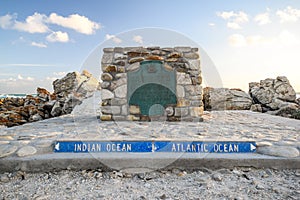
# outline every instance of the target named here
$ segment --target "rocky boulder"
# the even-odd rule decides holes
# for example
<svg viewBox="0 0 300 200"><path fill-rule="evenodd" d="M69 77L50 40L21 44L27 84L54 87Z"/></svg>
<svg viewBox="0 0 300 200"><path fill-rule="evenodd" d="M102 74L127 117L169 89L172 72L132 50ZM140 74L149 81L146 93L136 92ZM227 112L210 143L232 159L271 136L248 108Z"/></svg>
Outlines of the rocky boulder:
<svg viewBox="0 0 300 200"><path fill-rule="evenodd" d="M297 100L296 98L296 102L300 107L300 98L298 98Z"/></svg>
<svg viewBox="0 0 300 200"><path fill-rule="evenodd" d="M81 75L77 72L73 72L68 74L64 77L53 82L54 89L54 93L52 94L44 88L37 88L37 95L35 96L27 95L26 98L6 98L0 99L0 126L2 125L10 127L13 126L21 125L25 123L37 121L66 114L71 113L75 106L81 104L84 99L89 97L93 95L94 91L99 90L99 83L97 79L92 76L89 72L83 71Z"/></svg>
<svg viewBox="0 0 300 200"><path fill-rule="evenodd" d="M296 94L294 89L293 88L290 84L287 78L283 76L280 76L275 79L270 79L270 78L263 80L262 79L259 83L257 82L253 82L249 83L249 93L253 100L255 104L261 104L265 107L270 109L271 110L276 110L283 106L284 103L287 102L295 103L296 98Z"/></svg>
<svg viewBox="0 0 300 200"><path fill-rule="evenodd" d="M253 82L249 83L249 93L253 100L254 105L251 108L252 111L262 112L266 112L272 114L287 117L299 119L299 112L300 107L298 101L296 98L296 93L289 81L285 76L279 76L275 79L268 78L259 82Z"/></svg>
<svg viewBox="0 0 300 200"><path fill-rule="evenodd" d="M95 90L99 89L99 83L97 79L93 77L90 73L85 70L80 74L77 72L68 73L66 76L61 79L56 80L53 82L54 92L56 95L57 100L51 112L52 116L58 116L62 114L68 114L72 112L73 108L77 105L81 104L83 100L93 95Z"/></svg>
<svg viewBox="0 0 300 200"><path fill-rule="evenodd" d="M207 110L249 110L252 104L252 100L250 96L246 93L243 91L239 89L217 88L205 87L203 93L204 109Z"/></svg>

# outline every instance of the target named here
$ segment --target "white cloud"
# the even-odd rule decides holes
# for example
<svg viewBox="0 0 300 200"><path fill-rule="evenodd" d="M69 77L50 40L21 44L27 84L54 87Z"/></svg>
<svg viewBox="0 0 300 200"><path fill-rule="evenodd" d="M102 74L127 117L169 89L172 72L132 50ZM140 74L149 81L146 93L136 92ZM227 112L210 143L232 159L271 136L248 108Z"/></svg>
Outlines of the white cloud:
<svg viewBox="0 0 300 200"><path fill-rule="evenodd" d="M67 74L67 72L54 72L53 75L58 76L63 76Z"/></svg>
<svg viewBox="0 0 300 200"><path fill-rule="evenodd" d="M87 34L87 35L94 34L95 32L95 30L100 29L101 25L88 19L87 17L76 14L69 15L68 17L64 17L56 14L57 13L51 13L48 19L48 22L54 24L64 27L72 29L80 33Z"/></svg>
<svg viewBox="0 0 300 200"><path fill-rule="evenodd" d="M241 47L246 45L247 44L246 40L244 36L240 34L234 34L230 36L228 40L230 45L236 47Z"/></svg>
<svg viewBox="0 0 300 200"><path fill-rule="evenodd" d="M135 43L143 44L143 40L142 36L138 35L136 35L133 37L133 41L137 42Z"/></svg>
<svg viewBox="0 0 300 200"><path fill-rule="evenodd" d="M235 29L241 29L241 27L238 23L232 22L228 22L227 25L228 29L229 28L237 30Z"/></svg>
<svg viewBox="0 0 300 200"><path fill-rule="evenodd" d="M299 45L300 44L300 40L297 36L286 30L281 31L278 37L278 41L282 44L289 46L295 45Z"/></svg>
<svg viewBox="0 0 300 200"><path fill-rule="evenodd" d="M23 80L24 78L19 74L17 77L19 80Z"/></svg>
<svg viewBox="0 0 300 200"><path fill-rule="evenodd" d="M41 48L47 48L47 45L43 43L31 42L31 44L29 45Z"/></svg>
<svg viewBox="0 0 300 200"><path fill-rule="evenodd" d="M226 20L227 20L236 15L233 11L228 12L224 11L225 12L218 12L217 15L218 16Z"/></svg>
<svg viewBox="0 0 300 200"><path fill-rule="evenodd" d="M267 12L263 13L262 13L255 16L254 21L258 23L258 25L263 25L271 23L270 16L269 18L269 13Z"/></svg>
<svg viewBox="0 0 300 200"><path fill-rule="evenodd" d="M260 35L254 35L246 36L239 34L235 34L231 35L228 39L229 44L232 46L237 47L256 46L279 46L277 45L286 46L293 46L298 45L300 44L300 40L297 36L286 30L283 30L277 35L273 37L264 37Z"/></svg>
<svg viewBox="0 0 300 200"><path fill-rule="evenodd" d="M217 16L218 16L228 21L227 23L227 27L233 29L242 29L241 24L243 24L249 21L248 16L245 12L241 11L237 12L232 11L228 12L224 11L225 12L217 12Z"/></svg>
<svg viewBox="0 0 300 200"><path fill-rule="evenodd" d="M237 23L244 23L249 21L248 16L247 14L241 11L240 11L237 13L236 14L234 21Z"/></svg>
<svg viewBox="0 0 300 200"><path fill-rule="evenodd" d="M7 15L1 16L0 19L0 27L4 29L6 29L10 27L11 27L13 18L13 16L8 14Z"/></svg>
<svg viewBox="0 0 300 200"><path fill-rule="evenodd" d="M106 34L105 38L108 40L112 39L111 40L115 43L118 44L122 43L122 41L119 37L118 39L115 35Z"/></svg>
<svg viewBox="0 0 300 200"><path fill-rule="evenodd" d="M34 81L34 78L30 77L27 77L26 80L30 81Z"/></svg>
<svg viewBox="0 0 300 200"><path fill-rule="evenodd" d="M73 14L66 17L61 16L55 13L51 13L48 18L45 14L41 14L36 12L32 15L27 17L24 22L16 20L17 15L12 15L8 14L0 17L0 27L3 29L13 29L30 33L46 33L51 31L48 26L52 24L59 25L59 26L72 29L80 33L90 35L95 33L95 31L101 28L100 24L92 21L86 17L78 14Z"/></svg>
<svg viewBox="0 0 300 200"><path fill-rule="evenodd" d="M36 88L39 87L45 88L50 91L52 88L52 82L45 79L35 79L31 77L27 77L22 79L22 80L11 77L11 78L4 79L0 79L0 83L1 85L0 89L0 93L21 93L32 94L36 93Z"/></svg>
<svg viewBox="0 0 300 200"><path fill-rule="evenodd" d="M47 81L51 81L52 82L56 80L61 78L67 74L67 72L53 72L52 76L49 76L45 78Z"/></svg>
<svg viewBox="0 0 300 200"><path fill-rule="evenodd" d="M210 23L208 24L210 27L214 27L215 25L215 23Z"/></svg>
<svg viewBox="0 0 300 200"><path fill-rule="evenodd" d="M33 15L27 17L25 21L26 22L23 22L15 21L13 26L12 28L17 30L32 33L45 33L49 31L49 29L47 25L45 25L45 21L47 20L47 16L43 14L38 13L34 13Z"/></svg>
<svg viewBox="0 0 300 200"><path fill-rule="evenodd" d="M18 74L17 78L19 80L30 81L34 81L34 78L30 77L27 77L25 78L19 74ZM16 80L16 79L10 78L10 80Z"/></svg>
<svg viewBox="0 0 300 200"><path fill-rule="evenodd" d="M49 81L53 82L54 81L58 79L57 77L46 77L46 80Z"/></svg>
<svg viewBox="0 0 300 200"><path fill-rule="evenodd" d="M46 37L47 41L52 42L64 42L64 43L69 41L69 38L67 33L66 32L56 31L58 32L53 32Z"/></svg>
<svg viewBox="0 0 300 200"><path fill-rule="evenodd" d="M289 5L286 9L282 10L278 10L276 13L277 17L278 15L280 19L280 23L289 22L297 22L299 20L300 16L300 9L295 9L290 6Z"/></svg>

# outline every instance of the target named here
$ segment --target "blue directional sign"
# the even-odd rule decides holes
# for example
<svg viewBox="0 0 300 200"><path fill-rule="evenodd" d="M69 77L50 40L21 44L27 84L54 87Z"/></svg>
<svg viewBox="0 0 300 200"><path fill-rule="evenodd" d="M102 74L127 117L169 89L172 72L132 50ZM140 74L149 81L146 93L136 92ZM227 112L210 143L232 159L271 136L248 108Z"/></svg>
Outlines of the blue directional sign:
<svg viewBox="0 0 300 200"><path fill-rule="evenodd" d="M84 153L88 153L107 152L151 152L152 150L152 142L150 141L110 141L77 141L56 141L55 144L54 148L54 152L63 152Z"/></svg>
<svg viewBox="0 0 300 200"><path fill-rule="evenodd" d="M235 141L215 142L191 141L55 141L54 152L61 152L84 153L119 152L125 153L126 152L142 153L143 152L158 152L191 153L247 153L256 152L256 142L239 142Z"/></svg>
<svg viewBox="0 0 300 200"><path fill-rule="evenodd" d="M158 141L157 143L156 141L154 147L156 152L176 152L197 153L244 153L255 152L256 150L256 146L255 142L228 142L230 141L222 142L202 142L194 141L190 142L186 141L181 142L169 141Z"/></svg>

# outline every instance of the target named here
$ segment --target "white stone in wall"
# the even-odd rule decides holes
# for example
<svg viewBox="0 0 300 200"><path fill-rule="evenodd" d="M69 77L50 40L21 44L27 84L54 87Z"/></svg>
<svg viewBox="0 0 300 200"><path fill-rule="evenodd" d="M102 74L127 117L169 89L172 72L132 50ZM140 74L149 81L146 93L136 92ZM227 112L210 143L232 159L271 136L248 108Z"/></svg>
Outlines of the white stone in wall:
<svg viewBox="0 0 300 200"><path fill-rule="evenodd" d="M188 93L193 96L200 95L202 94L202 86L198 85L186 85L185 88Z"/></svg>
<svg viewBox="0 0 300 200"><path fill-rule="evenodd" d="M121 98L125 98L127 95L127 85L123 85L119 87L114 90L116 97Z"/></svg>
<svg viewBox="0 0 300 200"><path fill-rule="evenodd" d="M176 88L177 96L178 98L182 98L185 97L185 91L183 86L179 85L177 85Z"/></svg>
<svg viewBox="0 0 300 200"><path fill-rule="evenodd" d="M119 73L114 76L118 79L121 78L127 78L127 73Z"/></svg>
<svg viewBox="0 0 300 200"><path fill-rule="evenodd" d="M200 117L203 113L203 107L191 107L189 108L190 110L190 115L193 117Z"/></svg>
<svg viewBox="0 0 300 200"><path fill-rule="evenodd" d="M112 99L111 100L111 105L122 105L126 103L128 101L126 99L114 98Z"/></svg>
<svg viewBox="0 0 300 200"><path fill-rule="evenodd" d="M187 116L188 114L188 108L175 108L175 116L179 116L177 117L182 116Z"/></svg>
<svg viewBox="0 0 300 200"><path fill-rule="evenodd" d="M120 106L105 106L103 107L102 107L101 111L103 112L101 113L107 114L111 114L116 115L114 114L119 114L121 113L121 109Z"/></svg>
<svg viewBox="0 0 300 200"><path fill-rule="evenodd" d="M187 59L199 59L199 54L197 53L184 53L184 55L183 56Z"/></svg>
<svg viewBox="0 0 300 200"><path fill-rule="evenodd" d="M102 57L101 63L104 64L111 64L113 61L113 53L104 53Z"/></svg>
<svg viewBox="0 0 300 200"><path fill-rule="evenodd" d="M101 75L101 79L104 81L109 81L113 80L113 78L111 74L107 73L104 73Z"/></svg>
<svg viewBox="0 0 300 200"><path fill-rule="evenodd" d="M177 84L187 85L192 84L191 78L190 78L189 74L184 73L180 72L178 72L176 73L177 77Z"/></svg>
<svg viewBox="0 0 300 200"><path fill-rule="evenodd" d="M124 52L124 48L122 47L115 47L114 50L115 53L123 53Z"/></svg>
<svg viewBox="0 0 300 200"><path fill-rule="evenodd" d="M106 53L112 53L114 50L114 48L105 48L102 50Z"/></svg>
<svg viewBox="0 0 300 200"><path fill-rule="evenodd" d="M191 47L175 47L174 50L179 52L183 52L181 53L186 52L190 52L191 51Z"/></svg>
<svg viewBox="0 0 300 200"><path fill-rule="evenodd" d="M140 107L139 106L131 105L130 104L129 109L130 114L140 114Z"/></svg>
<svg viewBox="0 0 300 200"><path fill-rule="evenodd" d="M127 71L134 71L138 69L139 69L140 65L140 63L139 62L135 62L137 63L130 64L127 69Z"/></svg>
<svg viewBox="0 0 300 200"><path fill-rule="evenodd" d="M122 53L115 53L114 55L114 59L117 60L123 60L127 59L127 56Z"/></svg>
<svg viewBox="0 0 300 200"><path fill-rule="evenodd" d="M198 107L203 106L203 102L199 100L200 101L196 100L195 101L191 101L190 103L192 107L193 106Z"/></svg>
<svg viewBox="0 0 300 200"><path fill-rule="evenodd" d="M194 77L199 75L200 72L196 70L190 70L187 72L191 75L189 76L194 76Z"/></svg>
<svg viewBox="0 0 300 200"><path fill-rule="evenodd" d="M127 78L121 78L115 81L112 81L111 84L110 89L113 90L122 85L126 84L127 82Z"/></svg>
<svg viewBox="0 0 300 200"><path fill-rule="evenodd" d="M174 108L172 107L167 107L166 110L166 112L168 116L172 116L174 113Z"/></svg>
<svg viewBox="0 0 300 200"><path fill-rule="evenodd" d="M189 64L189 68L193 70L197 70L200 71L200 60L188 60Z"/></svg>
<svg viewBox="0 0 300 200"><path fill-rule="evenodd" d="M122 106L121 109L121 114L124 115L128 115L128 108L127 104L126 104Z"/></svg>
<svg viewBox="0 0 300 200"><path fill-rule="evenodd" d="M101 83L101 88L104 89L108 88L110 86L110 82L107 82L105 81Z"/></svg>
<svg viewBox="0 0 300 200"><path fill-rule="evenodd" d="M110 99L114 98L114 94L110 91L106 89L102 89L101 94L101 99L103 100Z"/></svg>

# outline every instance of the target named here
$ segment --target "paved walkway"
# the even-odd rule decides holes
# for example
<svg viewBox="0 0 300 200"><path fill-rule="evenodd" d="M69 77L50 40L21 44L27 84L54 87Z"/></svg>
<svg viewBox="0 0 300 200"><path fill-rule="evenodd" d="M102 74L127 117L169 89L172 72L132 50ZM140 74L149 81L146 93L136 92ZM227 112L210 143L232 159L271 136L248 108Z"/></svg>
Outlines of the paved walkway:
<svg viewBox="0 0 300 200"><path fill-rule="evenodd" d="M10 128L0 128L0 162L4 163L8 159L12 164L14 159L20 161L25 160L30 161L30 159L58 158L65 159L69 157L75 160L78 155L74 156L53 153L53 143L58 140L106 140L110 141L117 140L175 140L202 141L255 141L257 144L257 153L248 155L243 158L256 159L266 159L258 155L266 155L276 159L280 158L291 159L299 163L300 137L300 121L248 111L216 111L204 114L204 122L160 122L156 121L152 122L100 122L92 111L86 108L84 104L79 108L74 110L73 114ZM217 158L210 155L205 158ZM123 153L119 158L125 158ZM166 159L171 155L165 155ZM222 154L225 159L227 155ZM186 156L191 159L193 156Z"/></svg>

